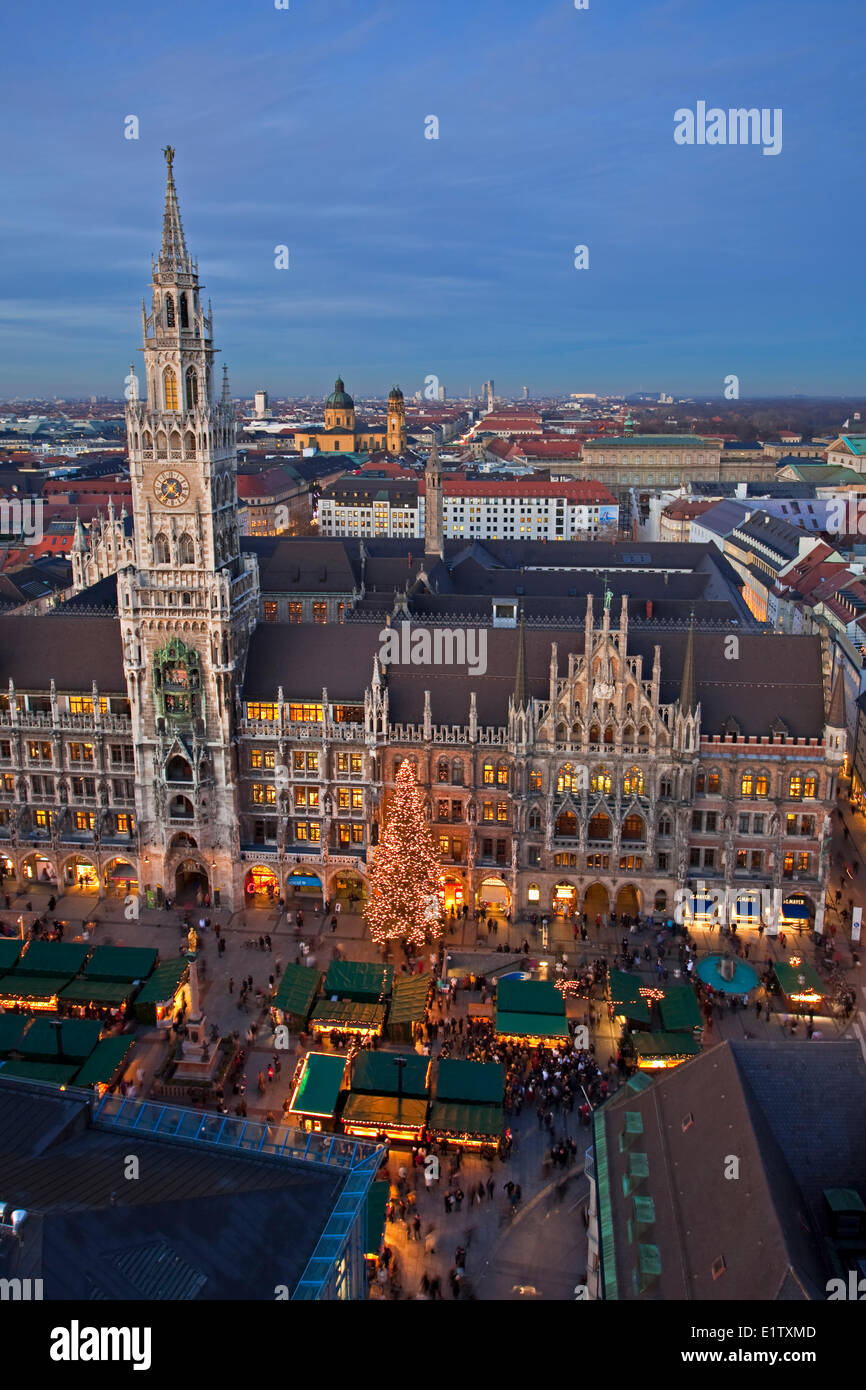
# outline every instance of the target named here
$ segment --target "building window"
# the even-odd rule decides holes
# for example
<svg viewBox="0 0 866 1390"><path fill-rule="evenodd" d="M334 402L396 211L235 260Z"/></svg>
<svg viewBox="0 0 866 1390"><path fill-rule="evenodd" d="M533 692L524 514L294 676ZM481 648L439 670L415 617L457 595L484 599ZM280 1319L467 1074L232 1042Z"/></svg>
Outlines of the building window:
<svg viewBox="0 0 866 1390"><path fill-rule="evenodd" d="M625 775L623 783L623 788L625 796L635 795L639 796L644 794L644 775L641 769L637 767L632 767Z"/></svg>
<svg viewBox="0 0 866 1390"><path fill-rule="evenodd" d="M327 603L321 602L314 602L312 606L313 618L314 624L323 625L327 624Z"/></svg>
<svg viewBox="0 0 866 1390"><path fill-rule="evenodd" d="M497 813L496 818L499 823L508 823L508 805L506 801L497 801Z"/></svg>
<svg viewBox="0 0 866 1390"><path fill-rule="evenodd" d="M804 786L803 795L807 798L815 798L817 794L817 778L813 775L807 775L804 780Z"/></svg>
<svg viewBox="0 0 866 1390"><path fill-rule="evenodd" d="M485 762L483 766L483 785L493 785L495 781L495 772L492 762Z"/></svg>
<svg viewBox="0 0 866 1390"><path fill-rule="evenodd" d="M507 764L503 762L500 762L497 767L497 784L503 786L508 786L509 772Z"/></svg>
<svg viewBox="0 0 866 1390"><path fill-rule="evenodd" d="M437 780L441 783L447 783L449 780L449 769L447 760L443 759L440 759L437 766Z"/></svg>
<svg viewBox="0 0 866 1390"><path fill-rule="evenodd" d="M741 796L751 798L754 794L754 778L752 772L748 772L741 775L741 785L740 790Z"/></svg>
<svg viewBox="0 0 866 1390"><path fill-rule="evenodd" d="M492 822L494 818L493 803L492 801L484 801L482 811L482 820L486 822Z"/></svg>
<svg viewBox="0 0 866 1390"><path fill-rule="evenodd" d="M301 624L303 621L303 605L301 602L293 601L288 604L289 622L295 624Z"/></svg>
<svg viewBox="0 0 866 1390"><path fill-rule="evenodd" d="M307 787L301 786L294 788L294 804L296 808L310 807L318 809L320 802L320 796L318 787Z"/></svg>
<svg viewBox="0 0 866 1390"><path fill-rule="evenodd" d="M274 703L256 702L247 702L247 718L253 720L259 720L269 722L275 722L278 718L278 706Z"/></svg>
<svg viewBox="0 0 866 1390"><path fill-rule="evenodd" d="M177 411L178 407L178 400L177 379L172 367L167 367L164 372L163 376L164 388L164 407L166 411ZM166 303L171 303L170 298Z"/></svg>
<svg viewBox="0 0 866 1390"><path fill-rule="evenodd" d="M788 794L790 799L802 799L803 781L801 774L799 772L791 775L789 779L789 789Z"/></svg>
<svg viewBox="0 0 866 1390"><path fill-rule="evenodd" d="M763 773L758 773L755 784L755 796L761 798L766 798L768 794L768 779L767 775Z"/></svg>
<svg viewBox="0 0 866 1390"><path fill-rule="evenodd" d="M289 707L289 717L291 722L323 722L323 704L307 703L291 703Z"/></svg>
<svg viewBox="0 0 866 1390"><path fill-rule="evenodd" d="M708 774L707 781L707 792L712 795L720 793L720 774L716 771L712 771Z"/></svg>
<svg viewBox="0 0 866 1390"><path fill-rule="evenodd" d="M276 601L265 600L264 605L264 617L266 622L276 622L278 619L278 605Z"/></svg>
<svg viewBox="0 0 866 1390"><path fill-rule="evenodd" d="M531 790L536 791L540 791L542 787L542 775L540 770L536 769L531 769L529 776L529 785Z"/></svg>

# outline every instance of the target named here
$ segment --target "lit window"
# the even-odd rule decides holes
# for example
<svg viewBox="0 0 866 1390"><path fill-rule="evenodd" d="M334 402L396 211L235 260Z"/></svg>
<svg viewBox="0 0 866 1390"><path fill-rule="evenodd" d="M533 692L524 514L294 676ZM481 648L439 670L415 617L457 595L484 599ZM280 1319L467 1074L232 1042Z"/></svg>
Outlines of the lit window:
<svg viewBox="0 0 866 1390"><path fill-rule="evenodd" d="M247 715L248 719L275 722L278 718L278 707L275 703L247 702Z"/></svg>
<svg viewBox="0 0 866 1390"><path fill-rule="evenodd" d="M294 722L323 722L323 708L322 704L306 703L291 703L289 709L289 719Z"/></svg>

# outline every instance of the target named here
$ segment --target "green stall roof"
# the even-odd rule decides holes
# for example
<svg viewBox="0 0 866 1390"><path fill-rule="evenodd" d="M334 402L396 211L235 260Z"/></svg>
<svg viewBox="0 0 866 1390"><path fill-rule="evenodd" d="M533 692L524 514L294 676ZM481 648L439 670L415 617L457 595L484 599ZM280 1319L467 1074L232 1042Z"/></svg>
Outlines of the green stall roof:
<svg viewBox="0 0 866 1390"><path fill-rule="evenodd" d="M502 1064L477 1062L459 1059L447 1058L438 1062L436 1085L436 1096L438 1103L449 1102L460 1104L485 1104L502 1105L505 1086L505 1069Z"/></svg>
<svg viewBox="0 0 866 1390"><path fill-rule="evenodd" d="M7 1061L0 1064L0 1078L14 1078L49 1082L59 1085L69 1085L79 1069L77 1063L68 1065L35 1061Z"/></svg>
<svg viewBox="0 0 866 1390"><path fill-rule="evenodd" d="M553 983L540 981L526 980L502 979L497 983L496 1007L504 1013L511 1014L565 1015L565 1002L563 994L555 988Z"/></svg>
<svg viewBox="0 0 866 1390"><path fill-rule="evenodd" d="M502 1133L504 1122L504 1113L501 1105L471 1105L435 1101L430 1108L429 1130L442 1135L465 1136L481 1139L497 1139Z"/></svg>
<svg viewBox="0 0 866 1390"><path fill-rule="evenodd" d="M781 962L777 962L774 967L774 972L783 993L789 997L804 993L813 992L822 997L827 992L824 982L812 966L804 962L797 966Z"/></svg>
<svg viewBox="0 0 866 1390"><path fill-rule="evenodd" d="M27 1059L61 1063L76 1061L79 1065L88 1058L98 1042L102 1024L97 1020L72 1018L60 1020L42 1015L36 1019L16 1049ZM56 1025L60 1023L60 1049L58 1045Z"/></svg>
<svg viewBox="0 0 866 1390"><path fill-rule="evenodd" d="M659 1003L660 1016L663 1028L667 1031L690 1031L702 1026L703 1021L695 992L689 985L666 988L663 997Z"/></svg>
<svg viewBox="0 0 866 1390"><path fill-rule="evenodd" d="M156 949L101 945L96 947L84 970L85 978L108 982L123 982L144 981L150 976L156 965L159 953Z"/></svg>
<svg viewBox="0 0 866 1390"><path fill-rule="evenodd" d="M10 970L15 966L20 956L24 944L20 939L0 937L0 975Z"/></svg>
<svg viewBox="0 0 866 1390"><path fill-rule="evenodd" d="M702 1046L700 1042L686 1033L672 1032L647 1032L635 1035L632 1041L636 1055L640 1058L656 1058L696 1056L702 1052Z"/></svg>
<svg viewBox="0 0 866 1390"><path fill-rule="evenodd" d="M378 1129L397 1128L418 1132L426 1123L428 1105L426 1100L411 1097L377 1096L350 1094L344 1108L342 1118L344 1126L357 1125Z"/></svg>
<svg viewBox="0 0 866 1390"><path fill-rule="evenodd" d="M508 1013L496 1011L495 1034L499 1036L509 1036L547 1038L569 1038L569 1032L566 1018L542 1014L522 1013Z"/></svg>
<svg viewBox="0 0 866 1390"><path fill-rule="evenodd" d="M341 1090L346 1064L346 1057L339 1055L313 1052L308 1054L304 1062L300 1078L292 1100L291 1110L295 1113L316 1117L332 1117Z"/></svg>
<svg viewBox="0 0 866 1390"><path fill-rule="evenodd" d="M386 1212L389 1199L390 1187L389 1182L380 1180L372 1183L365 1202L365 1254L372 1257L378 1255L382 1242L385 1226Z"/></svg>
<svg viewBox="0 0 866 1390"><path fill-rule="evenodd" d="M610 970L608 983L610 1001L615 1004L624 1003L631 1003L642 1000L639 990L640 984L640 978L619 970Z"/></svg>
<svg viewBox="0 0 866 1390"><path fill-rule="evenodd" d="M302 1018L306 1021L319 990L321 979L321 973L309 967L290 964L285 967L270 1005L290 1015Z"/></svg>
<svg viewBox="0 0 866 1390"><path fill-rule="evenodd" d="M5 999L23 999L35 1001L44 1001L56 998L71 981L72 976L66 975L55 977L31 976L24 972L16 970L0 978L0 1004Z"/></svg>
<svg viewBox="0 0 866 1390"><path fill-rule="evenodd" d="M628 1080L625 1084L625 1089L633 1092L638 1095L653 1084L652 1078L644 1072L635 1072Z"/></svg>
<svg viewBox="0 0 866 1390"><path fill-rule="evenodd" d="M384 966L371 962L345 961L332 961L326 975L323 992L327 995L362 1003L377 1003L383 996L387 999L392 993L394 970L393 965Z"/></svg>
<svg viewBox="0 0 866 1390"><path fill-rule="evenodd" d="M147 981L136 1000L136 1006L143 1003L164 1004L172 999L189 965L187 956L178 956L161 961Z"/></svg>
<svg viewBox="0 0 866 1390"><path fill-rule="evenodd" d="M80 972L92 948L86 944L34 940L28 946L21 960L19 968L29 975L40 975L50 977L58 977L64 974L71 977Z"/></svg>
<svg viewBox="0 0 866 1390"><path fill-rule="evenodd" d="M393 987L393 995L389 1015L389 1025L412 1023L423 1020L433 976L428 973L423 975L405 976L396 976Z"/></svg>
<svg viewBox="0 0 866 1390"><path fill-rule="evenodd" d="M646 1000L642 998L631 1000L623 1000L616 1002L613 1006L615 1016L623 1017L632 1022L650 1024L650 1011Z"/></svg>
<svg viewBox="0 0 866 1390"><path fill-rule="evenodd" d="M34 1015L15 1013L2 1013L0 1017L0 1054L7 1054L17 1049L17 1044L27 1028L33 1021Z"/></svg>
<svg viewBox="0 0 866 1390"><path fill-rule="evenodd" d="M346 1029L380 1031L384 1022L385 1010L383 1005L357 1002L349 1000L336 1001L320 1000L313 1011L310 1024L320 1029Z"/></svg>
<svg viewBox="0 0 866 1390"><path fill-rule="evenodd" d="M60 997L63 1002L78 1004L91 1004L103 1007L118 1007L124 1004L134 992L134 985L130 982L121 983L96 980L91 981L86 978L80 978L72 981L62 992Z"/></svg>
<svg viewBox="0 0 866 1390"><path fill-rule="evenodd" d="M131 1037L123 1035L108 1037L100 1041L77 1075L75 1084L83 1086L110 1083L133 1046L135 1040Z"/></svg>
<svg viewBox="0 0 866 1390"><path fill-rule="evenodd" d="M353 1094L381 1095L398 1095L398 1072L402 1069L402 1095L409 1097L421 1098L428 1095L431 1065L430 1059L415 1053L401 1053L364 1049L358 1053L353 1063L351 1078L351 1090ZM398 1058L405 1063L401 1069L396 1065Z"/></svg>

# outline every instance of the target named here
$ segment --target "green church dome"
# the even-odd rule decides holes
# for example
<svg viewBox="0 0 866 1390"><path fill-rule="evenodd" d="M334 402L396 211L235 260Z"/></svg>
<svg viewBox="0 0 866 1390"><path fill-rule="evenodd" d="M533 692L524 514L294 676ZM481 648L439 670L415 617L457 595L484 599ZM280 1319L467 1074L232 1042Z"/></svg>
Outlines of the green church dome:
<svg viewBox="0 0 866 1390"><path fill-rule="evenodd" d="M354 403L353 398L345 392L343 379L338 377L335 383L335 389L327 399L326 403L326 407L340 409L354 409Z"/></svg>

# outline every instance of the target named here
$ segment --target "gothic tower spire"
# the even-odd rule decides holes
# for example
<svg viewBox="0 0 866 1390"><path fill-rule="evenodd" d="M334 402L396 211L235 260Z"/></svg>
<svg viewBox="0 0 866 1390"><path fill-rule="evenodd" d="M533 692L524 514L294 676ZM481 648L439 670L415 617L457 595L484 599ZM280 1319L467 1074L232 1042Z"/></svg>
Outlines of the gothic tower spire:
<svg viewBox="0 0 866 1390"><path fill-rule="evenodd" d="M444 548L443 543L443 517L442 478L438 455L438 446L435 439L428 457L425 470L425 555L442 557Z"/></svg>
<svg viewBox="0 0 866 1390"><path fill-rule="evenodd" d="M159 271L164 274L182 273L187 274L192 273L192 267L184 238L173 174L174 149L169 145L162 150L166 160L167 174L162 244L157 264Z"/></svg>
<svg viewBox="0 0 866 1390"><path fill-rule="evenodd" d="M691 713L695 707L694 656L694 611L691 611L681 684L680 705L683 714L687 715Z"/></svg>
<svg viewBox="0 0 866 1390"><path fill-rule="evenodd" d="M523 607L521 605L518 638L517 666L514 693L514 703L517 708L524 706L527 702L526 655L525 638L525 620Z"/></svg>

